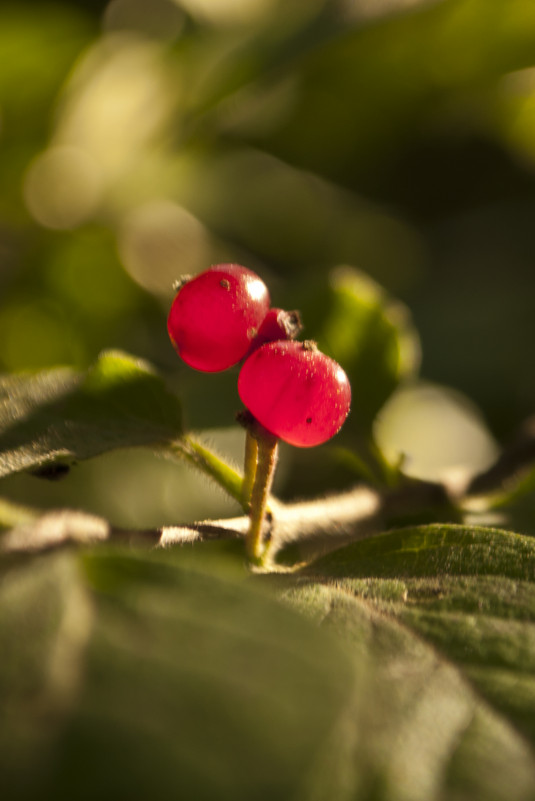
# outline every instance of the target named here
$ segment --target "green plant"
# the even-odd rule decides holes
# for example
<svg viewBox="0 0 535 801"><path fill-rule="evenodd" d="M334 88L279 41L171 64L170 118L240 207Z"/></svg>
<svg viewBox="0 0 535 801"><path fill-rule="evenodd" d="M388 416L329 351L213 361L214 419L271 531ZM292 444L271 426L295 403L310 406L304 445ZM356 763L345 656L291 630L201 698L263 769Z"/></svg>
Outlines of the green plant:
<svg viewBox="0 0 535 801"><path fill-rule="evenodd" d="M531 801L535 796L534 624L535 440L533 413L535 127L534 102L535 17L530 3L505 0L288 1L284 0L112 0L104 2L5 0L0 9L0 795L8 799L128 799L232 801ZM343 367L353 388L351 413L334 439L311 449L287 446L245 415L246 430L232 422L240 404L237 367L207 375L178 361L164 331L172 280L218 260L255 265L282 307L300 306L304 336ZM281 321L273 308L237 358L242 360L266 339L293 339L295 317ZM418 329L425 344L422 379Z"/></svg>
<svg viewBox="0 0 535 801"><path fill-rule="evenodd" d="M11 798L126 797L135 792L157 798L313 798L456 799L468 793L476 799L528 799L535 790L532 626L535 594L535 551L531 536L473 523L474 514L515 508L531 489L531 460L507 450L489 467L470 476L463 484L415 479L381 453L372 426L351 416L341 445L331 453L359 480L355 488L291 504L269 497L269 562L259 574L245 569L244 537L250 526L247 516L139 530L121 528L87 510L39 510L4 499L0 507L0 641L5 658L0 672L0 694L3 703L2 776ZM152 367L121 352L106 352L85 374L65 369L1 378L0 472L3 476L29 470L46 478L64 474L68 466L117 448L146 446L189 463L215 481L247 511L250 497L241 475L184 429L179 401ZM347 339L343 362L350 375L366 348L376 352L374 367L359 384L369 406L389 371L391 389L400 381L399 358L411 330L407 318L389 319L390 301L379 291L373 297L377 319L383 321L357 343ZM372 297L352 294L353 314L368 314ZM264 432L256 443L261 449L271 446ZM398 349L398 361L390 359L392 340ZM335 302L335 283L326 303Z"/></svg>

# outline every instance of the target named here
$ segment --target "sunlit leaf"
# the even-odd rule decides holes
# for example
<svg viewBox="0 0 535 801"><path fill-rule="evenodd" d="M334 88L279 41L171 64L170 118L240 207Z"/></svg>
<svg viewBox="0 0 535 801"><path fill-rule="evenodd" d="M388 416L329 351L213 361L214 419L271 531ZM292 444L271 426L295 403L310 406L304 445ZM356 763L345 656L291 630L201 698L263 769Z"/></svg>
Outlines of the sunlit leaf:
<svg viewBox="0 0 535 801"><path fill-rule="evenodd" d="M162 379L145 363L119 352L105 352L85 374L66 369L55 369L33 375L7 375L0 378L0 476L39 466L55 460L70 461L88 458L112 449L160 443L177 438L181 435L181 414L179 401L166 388Z"/></svg>
<svg viewBox="0 0 535 801"><path fill-rule="evenodd" d="M311 320L312 334L322 349L342 364L350 379L353 391L351 415L347 423L361 431L367 431L380 408L401 381L415 374L419 366L420 352L419 340L408 311L401 303L390 298L383 289L367 276L354 268L342 267L335 270L330 277L327 293L323 295L323 315L319 315L317 321Z"/></svg>
<svg viewBox="0 0 535 801"><path fill-rule="evenodd" d="M535 540L522 535L486 527L433 524L426 526L404 528L351 544L328 555L312 564L306 571L313 575L354 577L375 576L400 578L406 576L414 577L442 575L491 575L535 581Z"/></svg>
<svg viewBox="0 0 535 801"><path fill-rule="evenodd" d="M286 598L314 619L335 628L369 663L368 690L359 699L358 712L370 727L355 752L363 774L355 771L354 790L362 786L362 774L373 784L378 767L385 798L460 798L470 791L475 799L530 798L535 790L535 762L532 750L535 740L535 544L531 538L496 529L433 525L399 530L348 546L320 559L304 571L303 584L286 589Z"/></svg>

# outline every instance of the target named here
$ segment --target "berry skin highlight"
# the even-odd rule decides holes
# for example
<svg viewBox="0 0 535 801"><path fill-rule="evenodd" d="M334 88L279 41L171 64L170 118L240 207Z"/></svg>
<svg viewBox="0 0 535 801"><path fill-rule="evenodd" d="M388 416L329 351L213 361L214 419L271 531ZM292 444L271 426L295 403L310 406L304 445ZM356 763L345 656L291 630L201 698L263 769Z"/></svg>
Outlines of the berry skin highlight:
<svg viewBox="0 0 535 801"><path fill-rule="evenodd" d="M313 342L275 341L261 346L248 357L241 369L238 381L238 391L241 399L252 414L267 430L287 443L300 447L312 447L327 441L339 431L349 412L351 400L351 390L348 377L338 363L319 351Z"/></svg>
<svg viewBox="0 0 535 801"><path fill-rule="evenodd" d="M171 307L167 323L169 336L178 355L190 366L200 371L216 372L228 369L244 358L269 310L270 300L268 289L262 280L253 272L238 264L218 264L191 279L180 287Z"/></svg>

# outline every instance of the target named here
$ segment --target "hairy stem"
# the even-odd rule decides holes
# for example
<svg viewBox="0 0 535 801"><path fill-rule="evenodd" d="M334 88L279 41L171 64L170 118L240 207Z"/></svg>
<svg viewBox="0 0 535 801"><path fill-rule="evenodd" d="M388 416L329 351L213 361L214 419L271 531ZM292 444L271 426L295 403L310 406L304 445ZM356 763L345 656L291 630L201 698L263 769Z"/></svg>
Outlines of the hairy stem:
<svg viewBox="0 0 535 801"><path fill-rule="evenodd" d="M246 432L245 450L244 465L244 474L242 488L242 506L246 509L250 507L252 493L256 475L258 459L258 442L255 436L254 437L249 429Z"/></svg>
<svg viewBox="0 0 535 801"><path fill-rule="evenodd" d="M265 566L270 556L269 569L278 570L273 558L275 552L299 544L301 562L347 542L369 537L393 527L421 522L462 522L464 509L474 500L488 501L488 509L496 504L491 494L505 493L509 499L516 488L518 492L532 491L530 478L535 471L535 418L532 418L491 468L468 479L466 485L404 479L395 487L381 491L364 485L323 498L295 503L282 503L270 496L269 506L272 516L269 541L266 546L262 539L268 497L277 455L273 440L260 446L272 455L263 461L264 480L255 479L255 515L222 520L205 520L197 523L144 530L132 530L113 527L103 519L65 516L65 510L43 514L40 510L17 507L3 498L0 502L0 526L14 528L0 533L0 554L18 554L40 552L70 542L104 543L110 541L153 547L167 547L215 539L248 539L253 556L260 552L259 563ZM175 457L184 456L241 502L243 497L243 477L201 445L187 436L167 447Z"/></svg>
<svg viewBox="0 0 535 801"><path fill-rule="evenodd" d="M247 512L247 506L243 504L242 486L243 482L241 475L236 470L221 459L206 447L190 436L186 436L165 446L166 451L174 457L184 458L212 479L242 505L243 509Z"/></svg>
<svg viewBox="0 0 535 801"><path fill-rule="evenodd" d="M247 550L250 558L254 563L262 564L266 553L266 543L263 536L263 530L266 517L267 505L278 457L278 441L274 436L257 436L257 461L255 477L251 493L250 512L250 523L246 541Z"/></svg>

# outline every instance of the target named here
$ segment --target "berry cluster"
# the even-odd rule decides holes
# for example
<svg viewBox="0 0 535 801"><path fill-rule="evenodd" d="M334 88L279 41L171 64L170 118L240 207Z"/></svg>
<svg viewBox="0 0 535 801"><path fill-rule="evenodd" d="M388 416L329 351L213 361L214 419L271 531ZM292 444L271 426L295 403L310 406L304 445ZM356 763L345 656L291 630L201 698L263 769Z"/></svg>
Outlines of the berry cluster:
<svg viewBox="0 0 535 801"><path fill-rule="evenodd" d="M264 282L253 272L237 264L219 264L180 285L168 316L168 332L174 347L181 358L194 369L210 372L226 370L244 360L238 379L238 391L241 399L254 418L272 435L295 446L310 447L326 442L340 429L349 411L351 396L349 381L343 369L333 360L319 351L312 341L299 342L294 339L301 329L298 313L271 308L269 292Z"/></svg>

